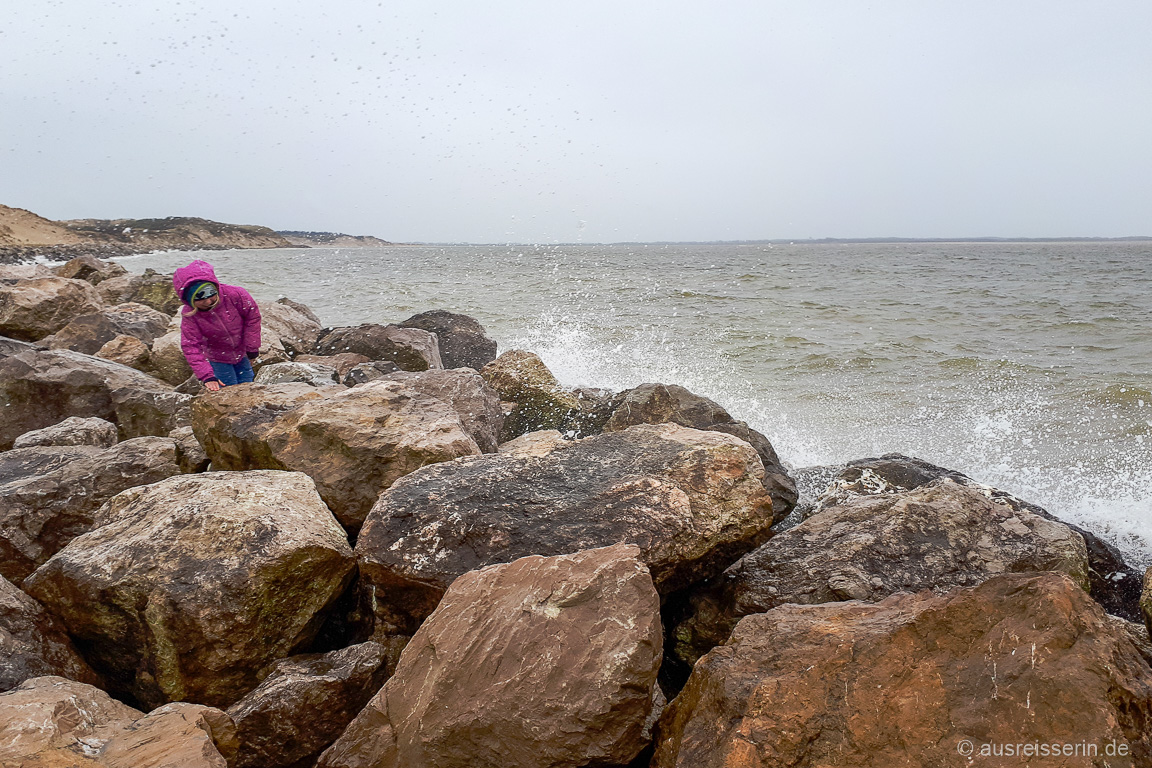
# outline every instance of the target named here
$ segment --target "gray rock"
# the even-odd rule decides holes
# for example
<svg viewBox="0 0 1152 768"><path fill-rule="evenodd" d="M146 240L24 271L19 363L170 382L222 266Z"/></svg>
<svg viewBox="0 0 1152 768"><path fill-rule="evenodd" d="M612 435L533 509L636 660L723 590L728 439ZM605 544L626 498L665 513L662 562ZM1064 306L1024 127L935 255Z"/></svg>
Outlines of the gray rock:
<svg viewBox="0 0 1152 768"><path fill-rule="evenodd" d="M97 686L104 684L76 651L61 624L38 603L4 578L0 576L0 692L11 690L30 678L55 675Z"/></svg>
<svg viewBox="0 0 1152 768"><path fill-rule="evenodd" d="M443 368L436 336L426 331L413 328L402 328L396 325L363 324L359 326L324 329L319 336L313 354L318 355L335 355L343 353L361 354L372 360L393 362L403 371L420 371L432 368Z"/></svg>
<svg viewBox="0 0 1152 768"><path fill-rule="evenodd" d="M96 417L70 417L54 425L25 433L14 440L13 448L24 448L38 446L57 446L90 445L104 448L113 446L117 441L117 433L116 426L110 422Z"/></svg>
<svg viewBox="0 0 1152 768"><path fill-rule="evenodd" d="M339 382L335 368L311 363L287 362L262 366L255 377L255 382L261 384L278 384L296 382L304 383L316 386L326 386Z"/></svg>
<svg viewBox="0 0 1152 768"><path fill-rule="evenodd" d="M482 325L472 317L442 310L434 310L415 315L400 323L401 327L422 329L436 334L441 360L445 368L469 367L478 371L497 358L497 343L488 337Z"/></svg>

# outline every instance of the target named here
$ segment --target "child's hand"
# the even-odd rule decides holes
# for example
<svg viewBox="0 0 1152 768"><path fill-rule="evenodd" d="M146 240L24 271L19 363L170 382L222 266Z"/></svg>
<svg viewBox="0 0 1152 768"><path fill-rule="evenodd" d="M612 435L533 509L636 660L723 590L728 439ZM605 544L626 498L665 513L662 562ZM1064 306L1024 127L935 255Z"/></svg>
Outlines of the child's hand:
<svg viewBox="0 0 1152 768"><path fill-rule="evenodd" d="M221 385L219 381L215 380L210 380L212 381L205 382L204 386L208 391L213 392L219 391L221 389Z"/></svg>

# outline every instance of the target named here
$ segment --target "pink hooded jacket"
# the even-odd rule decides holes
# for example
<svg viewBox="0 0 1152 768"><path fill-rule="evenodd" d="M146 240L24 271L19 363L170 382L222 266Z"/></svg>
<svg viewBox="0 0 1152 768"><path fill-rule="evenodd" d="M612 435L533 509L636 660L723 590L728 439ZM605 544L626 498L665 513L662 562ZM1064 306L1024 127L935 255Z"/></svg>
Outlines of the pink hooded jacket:
<svg viewBox="0 0 1152 768"><path fill-rule="evenodd" d="M176 270L173 277L173 285L177 294L185 304L181 311L181 348L196 377L203 382L216 377L208 361L235 364L241 362L248 352L257 352L260 346L261 314L255 301L247 291L240 287L222 284L218 281L210 264L198 260ZM195 311L184 299L184 290L195 281L209 281L217 285L220 299L212 309L205 311Z"/></svg>

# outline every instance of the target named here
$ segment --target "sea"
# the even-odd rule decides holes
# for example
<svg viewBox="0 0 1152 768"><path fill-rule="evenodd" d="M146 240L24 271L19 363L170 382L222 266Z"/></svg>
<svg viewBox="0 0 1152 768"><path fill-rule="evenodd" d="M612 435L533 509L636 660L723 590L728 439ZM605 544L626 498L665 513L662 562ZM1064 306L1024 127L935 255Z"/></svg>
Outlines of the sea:
<svg viewBox="0 0 1152 768"><path fill-rule="evenodd" d="M1152 558L1152 241L996 242L407 246L158 253L117 259L130 271L171 271L197 257L212 262L221 281L244 286L261 301L287 297L308 304L327 326L398 322L431 308L463 313L479 320L503 350L526 349L537 353L563 384L620 390L648 382L675 383L714 400L769 438L786 466L796 470L896 452L918 457L1005 490L1099 534L1122 550L1131 565L1144 569Z"/></svg>

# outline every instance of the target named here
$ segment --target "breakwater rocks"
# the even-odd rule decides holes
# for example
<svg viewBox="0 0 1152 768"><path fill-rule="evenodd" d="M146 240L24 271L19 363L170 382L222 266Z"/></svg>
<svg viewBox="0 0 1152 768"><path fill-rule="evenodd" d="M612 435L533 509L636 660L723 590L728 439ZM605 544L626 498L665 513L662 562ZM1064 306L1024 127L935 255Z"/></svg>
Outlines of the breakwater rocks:
<svg viewBox="0 0 1152 768"><path fill-rule="evenodd" d="M475 320L436 309L395 323L326 329L308 308L287 299L266 305L257 382L207 393L182 363L176 302L165 274L128 275L113 265L86 257L54 269L0 267L0 765L458 768L949 765L1013 752L1040 765L1064 765L1066 744L1087 764L1152 765L1152 586L1107 543L1036 506L954 471L897 454L792 471L781 463L768 439L709 400L669 382L614 392L565 388L530 350L500 351Z"/></svg>

